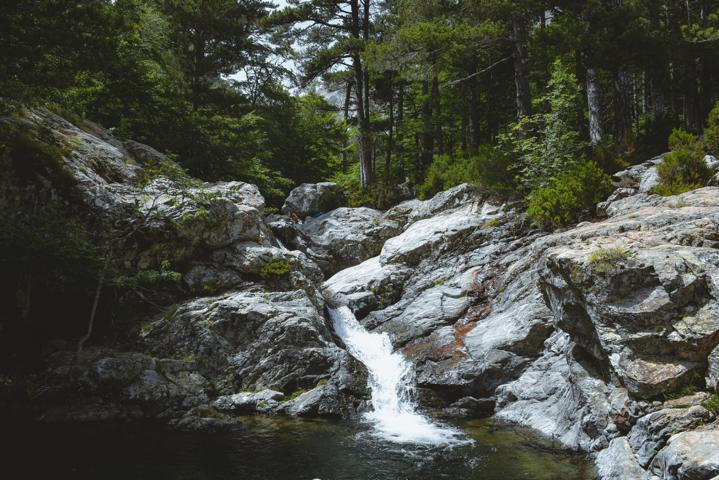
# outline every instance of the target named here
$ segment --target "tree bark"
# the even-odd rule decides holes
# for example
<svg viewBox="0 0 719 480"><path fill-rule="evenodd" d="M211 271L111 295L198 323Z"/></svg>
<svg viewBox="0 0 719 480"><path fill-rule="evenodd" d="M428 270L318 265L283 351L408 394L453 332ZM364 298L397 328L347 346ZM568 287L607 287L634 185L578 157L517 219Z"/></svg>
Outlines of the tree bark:
<svg viewBox="0 0 719 480"><path fill-rule="evenodd" d="M404 83L402 80L399 85L398 94L397 119L396 130L397 156L399 161L398 168L398 174L401 182L405 182L405 174L402 141L402 129L404 117Z"/></svg>
<svg viewBox="0 0 719 480"><path fill-rule="evenodd" d="M389 89L390 93L389 100L389 126L385 167L384 177L387 184L389 184L392 176L391 171L392 158L394 142L394 122L395 118L394 113L394 87L391 74L390 72L389 83Z"/></svg>
<svg viewBox="0 0 719 480"><path fill-rule="evenodd" d="M516 89L516 116L518 121L522 117L531 115L532 110L531 101L531 94L529 76L529 62L527 44L528 35L527 26L523 18L517 13L513 13L511 18L512 26L512 38L514 46L513 50L515 83Z"/></svg>
<svg viewBox="0 0 719 480"><path fill-rule="evenodd" d="M76 355L76 361L79 361L82 350L85 342L89 339L93 332L94 324L98 305L103 285L113 253L112 247L111 246L106 254L102 270L101 270L96 289L86 332L84 336L78 341Z"/></svg>
<svg viewBox="0 0 719 480"><path fill-rule="evenodd" d="M349 110L351 101L352 87L353 82L350 80L347 81L345 96L343 112L343 116L345 123L348 121L349 115ZM343 172L347 172L348 168L348 153L346 147L342 152L342 168Z"/></svg>
<svg viewBox="0 0 719 480"><path fill-rule="evenodd" d="M423 124L421 158L421 164L419 170L420 178L423 178L426 171L433 159L434 149L434 131L432 119L432 105L430 95L430 90L429 81L425 80L422 83L422 114Z"/></svg>
<svg viewBox="0 0 719 480"><path fill-rule="evenodd" d="M589 128L590 144L596 144L601 141L604 135L604 128L601 113L601 89L597 72L594 67L588 67L586 71L587 96L587 100L589 116Z"/></svg>
<svg viewBox="0 0 719 480"><path fill-rule="evenodd" d="M468 117L469 145L471 154L476 154L478 151L481 136L480 121L480 106L478 84L476 77L472 77L469 81L468 85L469 91L469 113Z"/></svg>
<svg viewBox="0 0 719 480"><path fill-rule="evenodd" d="M362 189L367 189L372 181L372 145L369 119L367 110L365 110L365 73L363 68L359 51L356 48L352 53L352 58L355 81L356 102L359 132L360 156L360 185ZM360 23L359 0L351 0L352 32L352 36L357 40L361 39L360 32Z"/></svg>
<svg viewBox="0 0 719 480"><path fill-rule="evenodd" d="M434 135L438 153L441 155L445 153L445 145L442 125L441 108L441 101L438 77L435 66L435 73L433 74L432 81L431 95L432 99L432 112Z"/></svg>
<svg viewBox="0 0 719 480"><path fill-rule="evenodd" d="M616 138L617 142L621 142L628 138L631 131L632 123L632 111L629 79L629 75L624 67L620 67L615 76L615 122Z"/></svg>

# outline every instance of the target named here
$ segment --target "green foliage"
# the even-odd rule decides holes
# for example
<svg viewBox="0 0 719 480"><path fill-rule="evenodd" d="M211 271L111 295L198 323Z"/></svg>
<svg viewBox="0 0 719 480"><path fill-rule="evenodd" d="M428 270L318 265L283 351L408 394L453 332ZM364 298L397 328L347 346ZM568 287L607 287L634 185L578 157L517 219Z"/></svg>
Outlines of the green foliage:
<svg viewBox="0 0 719 480"><path fill-rule="evenodd" d="M435 156L423 183L419 186L419 197L423 199L430 198L437 193L463 183L469 183L482 184L491 188L496 191L505 193L511 191L514 187L514 180L509 157L490 145L481 145L476 156L465 158L456 158L446 155Z"/></svg>
<svg viewBox="0 0 719 480"><path fill-rule="evenodd" d="M719 415L719 395L713 394L707 400L703 401L701 405L706 409L715 414L715 415Z"/></svg>
<svg viewBox="0 0 719 480"><path fill-rule="evenodd" d="M268 280L277 279L284 277L291 272L291 265L286 261L270 261L263 266L260 271L260 275L264 280Z"/></svg>
<svg viewBox="0 0 719 480"><path fill-rule="evenodd" d="M581 140L577 123L580 92L576 77L561 60L557 58L552 67L552 72L547 94L538 100L539 105L547 108L547 112L525 117L518 122L510 126L510 132L502 137L503 147L521 160L519 179L522 185L528 190L545 187L559 174L566 171L579 163L586 148L586 143Z"/></svg>
<svg viewBox="0 0 719 480"><path fill-rule="evenodd" d="M501 222L498 218L494 218L492 219L487 220L482 224L482 228L495 228L501 226Z"/></svg>
<svg viewBox="0 0 719 480"><path fill-rule="evenodd" d="M535 189L530 195L527 210L528 217L543 228L552 229L578 221L581 215L592 211L597 203L605 199L612 189L611 178L592 161L587 161L578 164L569 171L559 175L549 181L548 186Z"/></svg>
<svg viewBox="0 0 719 480"><path fill-rule="evenodd" d="M674 130L669 139L669 145L672 150L657 167L661 183L653 190L658 194L666 196L676 195L705 186L711 177L711 173L704 160L704 151L696 135L680 130Z"/></svg>
<svg viewBox="0 0 719 480"><path fill-rule="evenodd" d="M607 273L616 268L618 263L625 261L631 257L631 253L626 249L622 247L612 247L610 248L599 248L591 253L588 259L589 264L593 270L599 273Z"/></svg>
<svg viewBox="0 0 719 480"><path fill-rule="evenodd" d="M226 420L227 418L225 415L214 409L209 407L204 406L200 406L195 409L196 415L202 418L207 418L221 420Z"/></svg>
<svg viewBox="0 0 719 480"><path fill-rule="evenodd" d="M68 286L74 282L91 283L96 277L102 258L102 249L96 246L94 240L85 225L58 206L46 205L43 210L24 212L5 212L0 215L0 222L3 226L0 230L0 270L5 274L32 275L49 280L54 279L61 283L66 282Z"/></svg>
<svg viewBox="0 0 719 480"><path fill-rule="evenodd" d="M347 199L349 207L357 207L364 206L379 209L387 209L399 202L399 190L393 185L387 184L383 182L376 182L367 189L363 190L360 186L359 175L359 164L355 162L344 172L340 171L331 177L330 181L337 183L347 194Z"/></svg>
<svg viewBox="0 0 719 480"><path fill-rule="evenodd" d="M45 132L32 131L27 127L3 123L0 127L0 154L7 155L14 172L21 180L37 184L49 180L54 188L62 194L72 198L76 195L77 179L64 167L65 159L70 153L70 149L58 144L51 139L44 140Z"/></svg>
<svg viewBox="0 0 719 480"><path fill-rule="evenodd" d="M715 155L719 155L719 102L717 102L709 114L707 121L707 125L704 131L704 135L703 140L706 147L709 152Z"/></svg>
<svg viewBox="0 0 719 480"><path fill-rule="evenodd" d="M704 379L700 374L695 371L693 371L689 377L686 384L676 391L665 393L664 397L668 400L678 399L684 397L693 395L702 390L704 386Z"/></svg>
<svg viewBox="0 0 719 480"><path fill-rule="evenodd" d="M143 269L129 275L120 275L115 277L111 283L115 286L121 288L131 288L144 287L162 284L179 284L182 280L182 275L178 272L171 270L171 264L167 261L163 261L158 270L148 269Z"/></svg>
<svg viewBox="0 0 719 480"><path fill-rule="evenodd" d="M301 395L307 392L307 390L303 388L299 388L288 396L286 396L285 401L289 401L295 399Z"/></svg>

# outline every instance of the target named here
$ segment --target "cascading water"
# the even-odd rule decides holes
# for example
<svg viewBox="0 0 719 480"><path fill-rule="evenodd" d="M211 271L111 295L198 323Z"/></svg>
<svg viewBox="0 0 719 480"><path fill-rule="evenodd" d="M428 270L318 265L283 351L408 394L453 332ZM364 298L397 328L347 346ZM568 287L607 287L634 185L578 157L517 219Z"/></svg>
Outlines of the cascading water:
<svg viewBox="0 0 719 480"><path fill-rule="evenodd" d="M433 421L417 412L414 396L414 377L411 364L407 362L401 353L394 351L387 333L372 333L363 328L347 306L330 309L330 314L335 330L345 343L350 353L365 365L368 371L373 411L366 413L364 417L372 423L376 435L383 439L399 443L414 443L436 445L440 444L448 445L468 442L459 431Z"/></svg>

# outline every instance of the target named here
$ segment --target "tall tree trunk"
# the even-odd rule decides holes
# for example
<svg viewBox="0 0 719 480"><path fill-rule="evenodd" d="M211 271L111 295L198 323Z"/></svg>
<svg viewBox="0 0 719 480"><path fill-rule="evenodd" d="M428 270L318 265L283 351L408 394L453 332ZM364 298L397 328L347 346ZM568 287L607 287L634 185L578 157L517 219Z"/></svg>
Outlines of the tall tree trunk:
<svg viewBox="0 0 719 480"><path fill-rule="evenodd" d="M389 184L392 176L391 171L392 158L394 141L394 123L395 119L394 112L394 86L391 73L390 72L389 83L389 89L390 93L389 100L389 126L387 146L384 175L386 184Z"/></svg>
<svg viewBox="0 0 719 480"><path fill-rule="evenodd" d="M523 17L517 13L513 13L511 18L512 24L512 31L514 67L514 71L516 91L516 112L517 120L522 117L531 115L532 110L531 105L531 94L529 76L529 61L527 45L528 37L527 26Z"/></svg>
<svg viewBox="0 0 719 480"><path fill-rule="evenodd" d="M493 72L490 72L489 77L489 86L486 91L491 92L487 94L486 103L487 127L487 141L490 143L494 143L499 134L499 121L497 112L497 108L495 96L491 94L498 86Z"/></svg>
<svg viewBox="0 0 719 480"><path fill-rule="evenodd" d="M399 160L398 171L400 182L405 182L405 175L404 160L402 142L402 131L404 116L404 83L402 80L399 85L397 113L396 135L397 151L397 157Z"/></svg>
<svg viewBox="0 0 719 480"><path fill-rule="evenodd" d="M18 286L16 292L17 304L23 326L28 332L31 330L31 318L32 292L33 281L32 280L32 272L26 272L18 281Z"/></svg>
<svg viewBox="0 0 719 480"><path fill-rule="evenodd" d="M419 169L420 178L424 178L427 169L432 162L434 150L434 131L432 119L432 105L431 101L429 81L425 80L422 83L422 114L423 124L421 158L421 164Z"/></svg>
<svg viewBox="0 0 719 480"><path fill-rule="evenodd" d="M356 47L352 54L352 58L355 81L356 102L359 131L360 157L360 185L362 189L367 189L372 181L372 145L369 119L367 110L365 110L365 75L359 51ZM352 35L356 40L360 40L360 23L359 0L351 0L352 30Z"/></svg>
<svg viewBox="0 0 719 480"><path fill-rule="evenodd" d="M79 361L82 350L85 343L91 336L93 332L95 319L101 293L113 253L112 247L111 246L106 254L102 269L99 276L94 297L86 333L78 342L76 353L76 361Z"/></svg>
<svg viewBox="0 0 719 480"><path fill-rule="evenodd" d="M479 148L481 131L480 124L480 106L478 84L476 77L471 77L468 83L469 92L468 119L469 140L470 154L476 154Z"/></svg>
<svg viewBox="0 0 719 480"><path fill-rule="evenodd" d="M435 67L435 73L433 74L431 91L432 103L432 108L433 112L432 115L434 127L434 135L438 153L442 156L445 152L445 145L442 125L441 106L441 101L438 76L436 72L436 65Z"/></svg>
<svg viewBox="0 0 719 480"><path fill-rule="evenodd" d="M469 137L470 135L469 131L470 129L469 112L469 108L461 110L461 118L460 141L460 146L462 153L463 157L467 157L471 154L471 149Z"/></svg>
<svg viewBox="0 0 719 480"><path fill-rule="evenodd" d="M686 83L684 99L685 121L685 129L695 133L700 131L703 123L703 115L701 115L700 96L700 82L699 73L700 67L698 58L687 59L686 68Z"/></svg>
<svg viewBox="0 0 719 480"><path fill-rule="evenodd" d="M587 96L587 100L589 116L589 128L590 144L596 144L603 139L604 133L604 128L601 113L601 89L597 72L594 67L588 67L586 71Z"/></svg>
<svg viewBox="0 0 719 480"><path fill-rule="evenodd" d="M626 140L631 132L632 122L632 110L630 88L629 75L624 67L620 67L615 76L615 128L616 140L619 142Z"/></svg>
<svg viewBox="0 0 719 480"><path fill-rule="evenodd" d="M345 123L348 121L349 115L349 110L351 101L352 87L353 83L350 79L347 82L345 95L343 112L343 116ZM342 152L342 168L343 172L347 172L348 168L348 154L346 145Z"/></svg>

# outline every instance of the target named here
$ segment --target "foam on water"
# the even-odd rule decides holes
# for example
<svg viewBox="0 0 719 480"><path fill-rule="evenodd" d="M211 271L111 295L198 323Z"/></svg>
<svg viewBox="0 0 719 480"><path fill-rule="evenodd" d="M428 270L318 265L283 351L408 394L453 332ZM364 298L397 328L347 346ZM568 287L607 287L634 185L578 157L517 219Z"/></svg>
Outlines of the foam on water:
<svg viewBox="0 0 719 480"><path fill-rule="evenodd" d="M410 443L432 445L451 445L469 442L460 431L434 421L418 413L415 399L414 374L412 366L400 352L394 351L387 333L375 333L367 331L357 320L349 308L345 306L329 310L335 331L342 338L351 354L366 366L369 374L369 382L373 411L366 413L365 417L373 426L373 434L385 440L400 443Z"/></svg>

